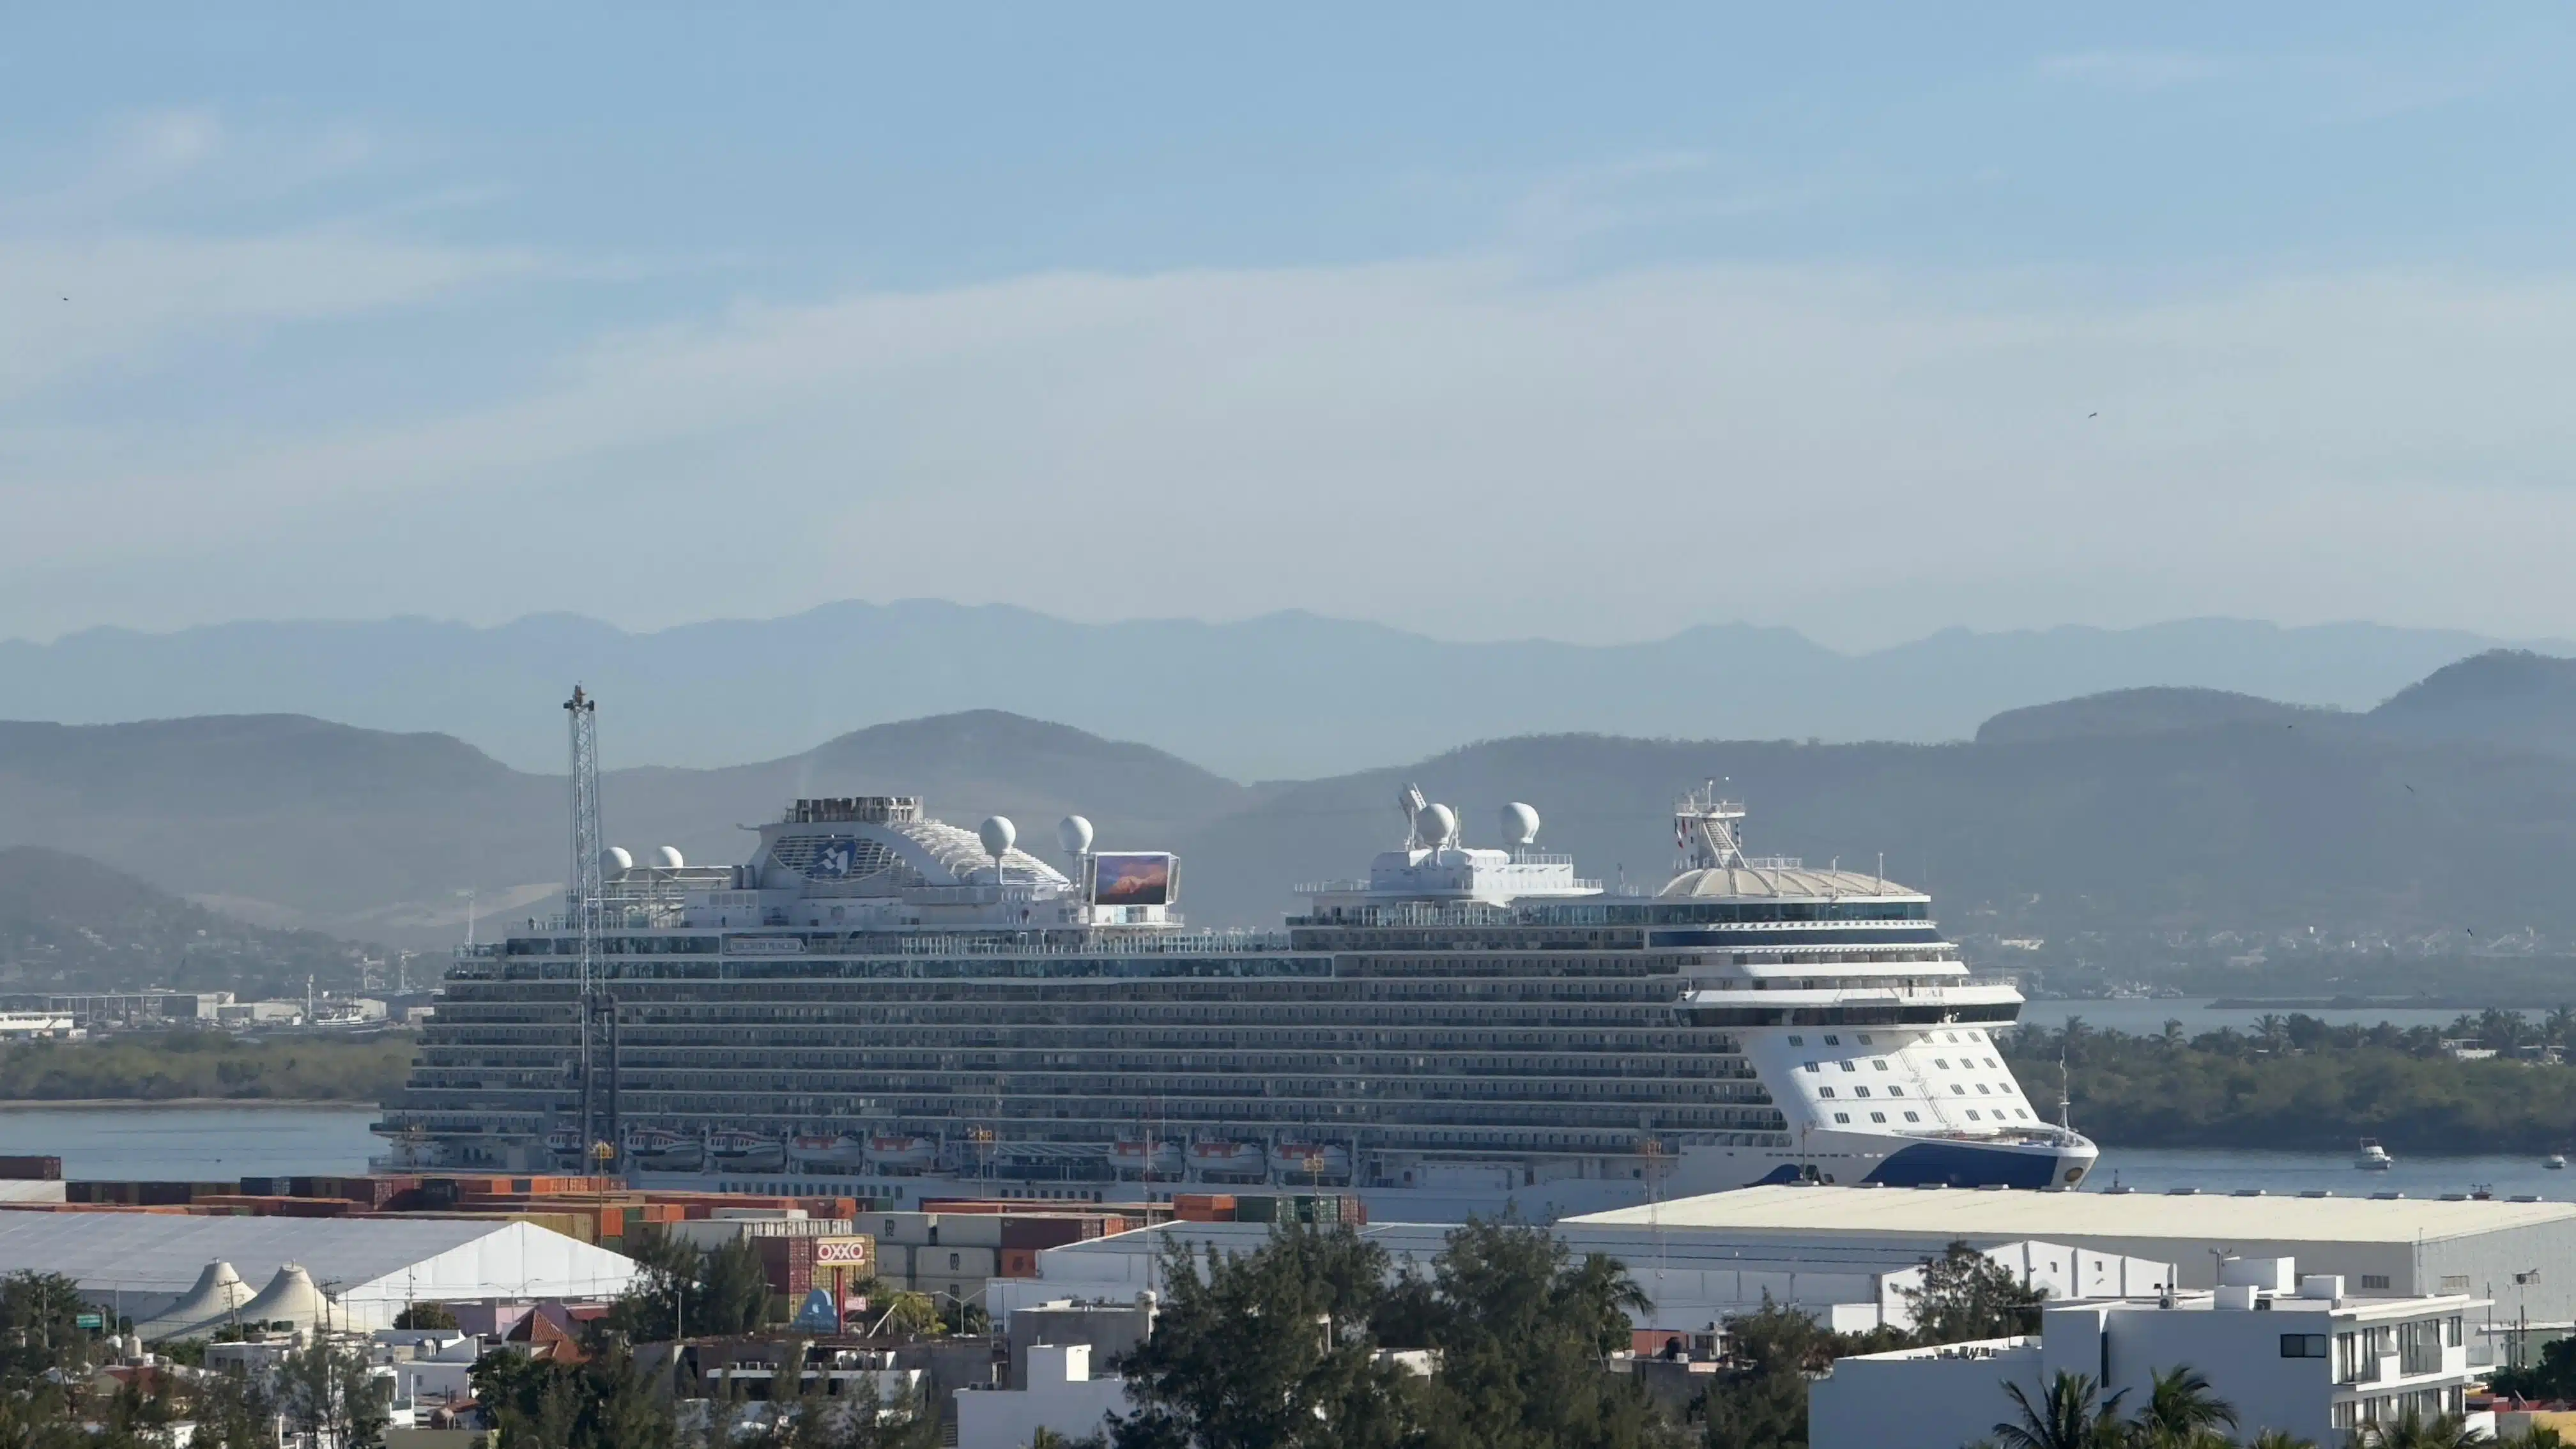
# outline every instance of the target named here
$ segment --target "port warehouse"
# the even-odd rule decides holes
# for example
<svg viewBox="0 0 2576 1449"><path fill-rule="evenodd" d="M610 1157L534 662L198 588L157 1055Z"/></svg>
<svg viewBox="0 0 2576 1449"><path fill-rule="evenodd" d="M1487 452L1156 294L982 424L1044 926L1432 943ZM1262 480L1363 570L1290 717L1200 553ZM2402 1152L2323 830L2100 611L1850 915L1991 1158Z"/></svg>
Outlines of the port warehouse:
<svg viewBox="0 0 2576 1449"><path fill-rule="evenodd" d="M2539 1202L1892 1189L1795 1185L1751 1188L1558 1221L1551 1230L1576 1253L1604 1253L1622 1261L1656 1305L1639 1327L1692 1332L1772 1298L1847 1331L1891 1320L1922 1261L1964 1241L2057 1296L2153 1296L2163 1288L2209 1289L2220 1257L2297 1259L2306 1271L2343 1276L2356 1297L2397 1297L2463 1293L2493 1301L2483 1326L2565 1323L2576 1314L2576 1204ZM1038 1254L1036 1280L995 1284L996 1312L1067 1298L1120 1302L1155 1286L1166 1242L1241 1252L1258 1246L1269 1228L1256 1224L1180 1220L1145 1231L1073 1244ZM1428 1268L1453 1226L1391 1223L1360 1227L1400 1267Z"/></svg>
<svg viewBox="0 0 2576 1449"><path fill-rule="evenodd" d="M2493 1321L2564 1325L2576 1316L2576 1204L2449 1195L2441 1198L1907 1189L1789 1185L1751 1188L1571 1218L1558 1226L1565 1232L1625 1231L1638 1239L1732 1241L1746 1245L1877 1244L1920 1256L1957 1240L1981 1247L2026 1240L2175 1264L2185 1289L2213 1288L2220 1257L2297 1259L2304 1272L2342 1276L2357 1297L2401 1297L2464 1293L2493 1301ZM1640 1246L1620 1255L1634 1270L1656 1250Z"/></svg>
<svg viewBox="0 0 2576 1449"><path fill-rule="evenodd" d="M256 1290L289 1264L299 1265L332 1299L342 1317L336 1326L354 1330L385 1329L408 1302L611 1298L627 1290L636 1270L630 1258L525 1222L430 1218L400 1220L175 1215L97 1211L41 1212L0 1212L0 1272L36 1271L68 1275L96 1308L142 1323L157 1317L196 1284L209 1263L228 1263Z"/></svg>

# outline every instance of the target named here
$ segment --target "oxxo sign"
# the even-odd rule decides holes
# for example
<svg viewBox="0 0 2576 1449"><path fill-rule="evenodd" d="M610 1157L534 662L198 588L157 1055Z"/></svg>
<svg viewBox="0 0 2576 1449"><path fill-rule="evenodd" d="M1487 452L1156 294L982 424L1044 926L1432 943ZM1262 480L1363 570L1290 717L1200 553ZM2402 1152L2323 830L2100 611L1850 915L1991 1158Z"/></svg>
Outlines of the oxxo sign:
<svg viewBox="0 0 2576 1449"><path fill-rule="evenodd" d="M814 1263L819 1266L865 1266L869 1261L871 1244L866 1238L851 1239L820 1239L815 1244Z"/></svg>

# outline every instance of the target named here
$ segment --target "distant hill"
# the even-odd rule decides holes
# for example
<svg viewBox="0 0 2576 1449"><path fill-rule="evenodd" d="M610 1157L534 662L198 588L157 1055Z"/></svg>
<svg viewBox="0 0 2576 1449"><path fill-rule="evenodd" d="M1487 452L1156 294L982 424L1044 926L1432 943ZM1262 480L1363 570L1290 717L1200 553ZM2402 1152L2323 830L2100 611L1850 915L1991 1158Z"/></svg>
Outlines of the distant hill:
<svg viewBox="0 0 2576 1449"><path fill-rule="evenodd" d="M130 988L156 984L179 989L232 989L254 998L301 991L309 974L325 988L352 987L363 948L310 931L278 931L249 926L92 860L48 849L18 846L0 849L0 991Z"/></svg>
<svg viewBox="0 0 2576 1449"><path fill-rule="evenodd" d="M603 702L602 745L610 764L710 767L791 756L852 728L980 709L999 709L1161 749L1238 780L1310 778L1420 758L1468 740L1575 731L1689 739L1958 740L1999 711L2114 690L2173 685L2362 710L2443 665L2503 642L2462 632L2345 624L2295 628L2217 618L2124 629L2064 628L1996 633L1951 629L1896 647L1852 656L1825 648L1790 630L1737 624L1694 627L1652 642L1596 647L1541 641L1450 643L1377 625L1288 612L1225 624L1175 620L1082 624L1014 608L920 601L833 604L783 619L708 622L637 634L571 615L534 616L487 629L423 620L225 624L160 635L101 628L45 644L0 642L0 716L91 723L151 718L292 712L400 733L434 729L522 770L561 770L559 702L578 678Z"/></svg>
<svg viewBox="0 0 2576 1449"><path fill-rule="evenodd" d="M1524 799L1545 816L1544 845L1573 852L1588 873L1653 889L1672 869L1668 810L1679 789L1715 776L1751 806L1754 848L1842 863L1935 891L1953 928L1999 934L2253 930L2379 931L2483 941L2531 926L2561 939L2576 932L2576 901L2558 883L2576 840L2576 753L2544 748L2558 710L2552 666L2511 659L2459 665L2367 714L2330 713L2203 691L2126 691L1990 720L1976 741L1936 745L1661 740L1574 733L1514 737L1450 749L1409 765L1245 787L1157 749L998 711L973 711L858 729L800 754L719 770L615 770L604 783L607 836L640 851L670 843L702 863L741 860L752 825L800 794L919 793L943 819L1011 814L1034 849L1051 856L1053 819L1072 810L1093 818L1105 846L1181 850L1186 910L1203 924L1271 926L1294 904L1293 883L1354 874L1401 834L1393 794L1408 779L1460 810L1470 843L1496 843L1495 809ZM564 779L512 770L455 741L265 715L102 727L0 726L0 842L77 850L244 918L424 947L461 937L469 886L485 918L550 908L566 869Z"/></svg>
<svg viewBox="0 0 2576 1449"><path fill-rule="evenodd" d="M2496 650L2455 662L2398 692L2368 715L2373 726L2387 733L2416 738L2466 740L2564 754L2576 754L2576 661L2523 651Z"/></svg>
<svg viewBox="0 0 2576 1449"><path fill-rule="evenodd" d="M2221 724L2265 723L2283 725L2330 722L2337 712L2314 707L2290 705L2250 695L2210 689L2155 687L2110 692L2003 712L1981 724L1974 737L1977 744L2016 744L2060 739L2149 734L2202 729Z"/></svg>
<svg viewBox="0 0 2576 1449"><path fill-rule="evenodd" d="M43 845L93 856L248 921L312 927L415 947L460 940L470 908L489 918L551 907L568 869L565 778L516 772L448 736L376 732L297 716L235 716L94 727L0 723L0 845ZM721 770L640 769L608 772L602 822L611 840L642 850L671 843L695 860L737 861L749 838L734 827L770 819L798 794L918 793L936 813L970 823L996 811L1020 818L1033 845L1045 849L1055 818L1078 811L1092 818L1105 844L1152 845L1262 795L1144 746L1108 741L1062 726L986 711L872 727L787 758Z"/></svg>

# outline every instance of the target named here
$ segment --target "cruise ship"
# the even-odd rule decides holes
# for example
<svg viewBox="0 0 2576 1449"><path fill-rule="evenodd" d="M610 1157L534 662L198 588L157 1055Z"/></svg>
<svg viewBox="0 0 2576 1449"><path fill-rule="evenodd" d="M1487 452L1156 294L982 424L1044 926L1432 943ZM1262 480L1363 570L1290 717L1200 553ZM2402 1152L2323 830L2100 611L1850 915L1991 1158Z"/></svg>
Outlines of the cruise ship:
<svg viewBox="0 0 2576 1449"><path fill-rule="evenodd" d="M1696 789L1673 809L1678 871L1659 892L1608 891L1538 845L1539 814L1522 802L1500 807L1496 845L1467 845L1457 812L1406 789L1402 837L1359 878L1300 887L1307 904L1275 934L1195 930L1181 919L1179 859L1164 851L1100 849L1080 816L1059 825L1057 866L1021 848L1006 818L968 829L931 818L917 797L801 798L766 825L742 864L696 867L666 846L645 863L609 849L586 938L579 904L459 953L406 1083L380 1121L388 1167L540 1171L609 1166L644 1184L859 1196L889 1205L960 1195L1113 1202L1249 1189L1358 1193L1379 1220L1450 1221L1511 1206L1537 1220L1761 1183L1796 1181L2066 1189L2085 1180L2095 1146L2028 1100L1998 1049L2023 1000L2010 981L1973 976L1920 893L1875 876L1746 853L1743 806Z"/></svg>

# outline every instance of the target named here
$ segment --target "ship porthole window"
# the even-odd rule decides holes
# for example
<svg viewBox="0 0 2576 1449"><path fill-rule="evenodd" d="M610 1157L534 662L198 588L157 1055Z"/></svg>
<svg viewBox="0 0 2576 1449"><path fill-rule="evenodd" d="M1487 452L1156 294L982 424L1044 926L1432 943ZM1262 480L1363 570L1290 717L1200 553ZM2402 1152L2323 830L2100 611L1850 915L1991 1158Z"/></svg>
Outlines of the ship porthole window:
<svg viewBox="0 0 2576 1449"><path fill-rule="evenodd" d="M1848 1113L1838 1112L1834 1114L1835 1120L1838 1124L1848 1124L1850 1120Z"/></svg>
<svg viewBox="0 0 2576 1449"><path fill-rule="evenodd" d="M1919 1122L1919 1118L1917 1113L1910 1111L1906 1111L1903 1115L1908 1122Z"/></svg>
<svg viewBox="0 0 2576 1449"><path fill-rule="evenodd" d="M1883 1124L1887 1121L1886 1116L1883 1112L1874 1112L1870 1114L1872 1122Z"/></svg>

